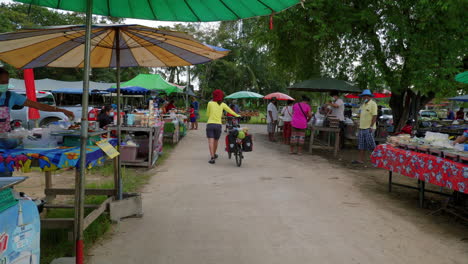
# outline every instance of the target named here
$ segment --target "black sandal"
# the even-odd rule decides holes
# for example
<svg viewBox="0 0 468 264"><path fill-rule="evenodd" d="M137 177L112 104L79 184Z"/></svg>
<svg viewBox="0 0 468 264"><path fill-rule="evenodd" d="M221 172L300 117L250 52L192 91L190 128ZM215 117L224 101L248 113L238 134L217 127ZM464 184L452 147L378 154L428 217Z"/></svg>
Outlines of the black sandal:
<svg viewBox="0 0 468 264"><path fill-rule="evenodd" d="M215 159L214 158L210 158L212 159L208 162L211 164L215 164Z"/></svg>

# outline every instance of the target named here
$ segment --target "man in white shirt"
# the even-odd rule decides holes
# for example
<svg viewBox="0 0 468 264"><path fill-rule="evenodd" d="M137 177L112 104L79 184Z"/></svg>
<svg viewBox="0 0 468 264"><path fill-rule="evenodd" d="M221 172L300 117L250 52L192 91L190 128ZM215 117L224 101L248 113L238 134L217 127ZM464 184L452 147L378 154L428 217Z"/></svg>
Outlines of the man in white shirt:
<svg viewBox="0 0 468 264"><path fill-rule="evenodd" d="M336 91L332 91L331 93L330 91L331 100L332 101L327 104L331 107L331 113L328 115L336 117L340 122L340 127L341 131L340 136L340 148L342 148L344 144L344 130L345 126L344 119L344 112L345 108L344 101L340 98L339 97L339 93Z"/></svg>
<svg viewBox="0 0 468 264"><path fill-rule="evenodd" d="M275 142L275 135L276 127L278 122L278 118L277 101L276 97L273 97L268 105L267 110L267 120L268 130L269 140L273 142Z"/></svg>

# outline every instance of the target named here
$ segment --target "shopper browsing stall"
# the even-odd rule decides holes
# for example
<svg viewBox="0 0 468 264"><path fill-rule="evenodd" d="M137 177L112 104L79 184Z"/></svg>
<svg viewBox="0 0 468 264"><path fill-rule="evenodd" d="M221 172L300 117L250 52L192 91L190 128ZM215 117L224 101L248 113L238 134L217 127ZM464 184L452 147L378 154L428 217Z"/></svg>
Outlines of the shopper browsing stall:
<svg viewBox="0 0 468 264"><path fill-rule="evenodd" d="M305 140L305 135L309 120L312 116L311 108L309 105L310 100L307 96L302 96L302 101L298 103L294 104L293 109L292 121L291 122L292 130L290 144L290 154L295 154L302 155L302 151ZM293 148L297 147L296 152Z"/></svg>
<svg viewBox="0 0 468 264"><path fill-rule="evenodd" d="M352 162L355 164L364 164L364 156L366 150L373 151L376 146L374 136L373 134L376 128L377 113L378 109L377 105L372 99L374 96L370 90L366 88L360 96L363 101L359 111L360 115L359 131L358 135L358 139L359 159Z"/></svg>
<svg viewBox="0 0 468 264"><path fill-rule="evenodd" d="M189 109L190 124L191 126L190 125L190 130L195 130L196 117L195 110L194 106L192 104Z"/></svg>
<svg viewBox="0 0 468 264"><path fill-rule="evenodd" d="M339 93L336 91L332 91L331 93L330 91L331 100L328 104L331 108L331 113L328 115L333 116L336 118L340 121L340 127L341 131L340 136L340 146L341 148L344 144L344 130L345 126L344 119L345 121L344 112L345 108L344 101L340 98L339 97Z"/></svg>
<svg viewBox="0 0 468 264"><path fill-rule="evenodd" d="M194 130L198 130L198 126L199 112L199 103L194 96L193 98L192 96L192 106L194 107L195 115Z"/></svg>
<svg viewBox="0 0 468 264"><path fill-rule="evenodd" d="M282 109L281 113L283 121L283 143L289 145L290 143L291 134L292 130L291 124L293 111L293 105L294 101L292 100L288 100L286 106Z"/></svg>
<svg viewBox="0 0 468 264"><path fill-rule="evenodd" d="M206 129L206 133L208 140L209 145L210 157L209 164L215 164L215 159L219 157L216 153L220 136L222 132L222 119L223 111L225 111L236 117L241 117L236 113L229 107L223 102L224 96L224 92L218 88L217 90L213 91L213 99L208 103L207 108L207 112L208 120Z"/></svg>
<svg viewBox="0 0 468 264"><path fill-rule="evenodd" d="M277 101L276 97L273 97L267 107L267 126L269 138L270 141L274 142L275 140L275 136L276 127L278 122L278 118Z"/></svg>

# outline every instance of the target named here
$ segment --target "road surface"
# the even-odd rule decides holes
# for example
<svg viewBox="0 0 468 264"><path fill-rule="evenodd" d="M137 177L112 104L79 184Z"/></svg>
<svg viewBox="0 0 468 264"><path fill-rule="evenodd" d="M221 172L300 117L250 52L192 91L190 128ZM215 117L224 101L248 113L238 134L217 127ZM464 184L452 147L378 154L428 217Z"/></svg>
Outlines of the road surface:
<svg viewBox="0 0 468 264"><path fill-rule="evenodd" d="M427 211L417 208L417 193L410 199L411 207L405 203L408 199L399 199L385 192L386 187L357 170L351 170L317 155L289 155L286 146L268 143L262 127L255 127L253 131L264 133L256 135L254 152L246 154L245 162L240 169L221 150L220 158L215 165L208 164L209 155L202 125L200 131L190 131L187 137L181 141L167 161L156 169L155 175L143 191L144 203L144 217L140 219L126 219L117 226L114 234L100 242L90 253L89 264L130 264L285 264L328 263L332 264L355 263L367 264L426 263L468 263L467 228L440 216L428 216ZM378 177L385 178L385 172L379 171Z"/></svg>

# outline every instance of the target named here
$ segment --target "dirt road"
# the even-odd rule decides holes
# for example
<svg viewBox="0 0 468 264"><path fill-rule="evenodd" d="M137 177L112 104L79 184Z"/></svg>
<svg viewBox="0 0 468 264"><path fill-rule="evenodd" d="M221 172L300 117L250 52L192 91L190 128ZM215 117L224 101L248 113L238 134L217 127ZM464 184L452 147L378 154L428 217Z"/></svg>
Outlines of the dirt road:
<svg viewBox="0 0 468 264"><path fill-rule="evenodd" d="M387 194L386 187L371 177L384 177L385 172L373 170L378 175L370 177L357 170L351 170L316 155L295 156L287 154L285 146L267 143L264 135L257 135L254 152L246 154L245 162L240 169L221 151L221 156L215 165L208 164L208 151L203 129L189 134L176 148L167 162L157 169L157 173L144 190L144 217L140 219L127 219L119 224L114 235L103 241L91 252L90 264L127 264L132 263L147 264L252 264L359 263L363 264L406 263L468 263L468 228L439 216L428 216L426 210L418 209L414 199L400 199L394 194ZM256 132L264 133L262 127L255 127Z"/></svg>

